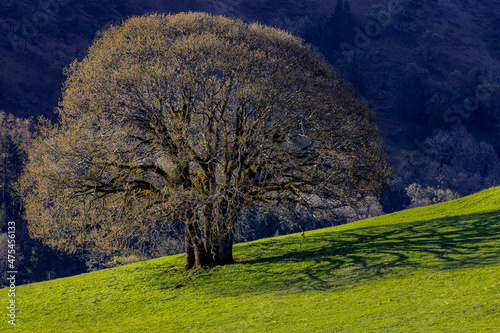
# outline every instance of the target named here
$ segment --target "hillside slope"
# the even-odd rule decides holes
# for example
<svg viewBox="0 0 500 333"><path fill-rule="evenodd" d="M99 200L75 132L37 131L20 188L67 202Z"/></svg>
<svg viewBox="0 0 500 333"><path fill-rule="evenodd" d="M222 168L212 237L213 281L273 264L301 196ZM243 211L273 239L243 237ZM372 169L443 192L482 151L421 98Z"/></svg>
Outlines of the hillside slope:
<svg viewBox="0 0 500 333"><path fill-rule="evenodd" d="M441 331L452 332L477 332L494 331L500 324L500 188L495 188L447 203L410 210L336 227L299 234L268 239L237 245L235 249L236 265L182 273L183 256L179 255L16 288L16 326L11 328L4 317L0 331L25 332L257 332L267 331L288 332L423 332ZM8 305L7 289L1 291L1 304Z"/></svg>
<svg viewBox="0 0 500 333"><path fill-rule="evenodd" d="M333 13L337 0L278 1L258 0L190 0L186 1L132 0L81 1L71 0L19 0L0 2L0 109L21 116L45 114L50 115L59 98L63 79L62 70L76 58L82 58L93 39L105 28L128 17L153 12L203 11L278 26L300 35L304 22L317 22ZM399 88L397 80L407 62L422 62L419 43L422 33L427 30L431 30L444 37L440 49L449 59L437 66L444 66L441 71L461 70L465 73L474 67L485 68L493 75L500 75L500 50L498 42L499 27L497 14L500 7L500 0L472 4L468 1L401 0L396 2L405 8L405 13L393 16L387 29L373 37L369 47L362 50L365 55L360 69L363 73L361 85L366 87L365 95L375 107L388 108L386 94ZM388 10L390 1L368 0L348 0L363 28L365 18L371 7L378 5Z"/></svg>

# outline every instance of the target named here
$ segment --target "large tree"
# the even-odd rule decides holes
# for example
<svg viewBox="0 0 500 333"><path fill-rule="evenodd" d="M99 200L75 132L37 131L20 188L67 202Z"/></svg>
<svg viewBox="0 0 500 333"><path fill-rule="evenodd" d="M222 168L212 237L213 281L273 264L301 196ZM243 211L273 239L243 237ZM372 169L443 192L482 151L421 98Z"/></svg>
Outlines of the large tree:
<svg viewBox="0 0 500 333"><path fill-rule="evenodd" d="M379 194L388 181L388 170L376 122L366 104L350 85L339 78L319 54L314 52L299 39L283 31L257 24L248 24L223 17L197 13L174 15L153 15L132 18L107 30L93 43L86 58L69 66L57 125L46 124L29 149L29 161L21 182L31 234L54 246L70 251L86 248L97 248L103 251L147 246L172 222L182 223L185 227L186 268L231 263L233 239L236 226L246 208L258 206L279 206L297 214L331 210L335 207L352 204L369 195Z"/></svg>

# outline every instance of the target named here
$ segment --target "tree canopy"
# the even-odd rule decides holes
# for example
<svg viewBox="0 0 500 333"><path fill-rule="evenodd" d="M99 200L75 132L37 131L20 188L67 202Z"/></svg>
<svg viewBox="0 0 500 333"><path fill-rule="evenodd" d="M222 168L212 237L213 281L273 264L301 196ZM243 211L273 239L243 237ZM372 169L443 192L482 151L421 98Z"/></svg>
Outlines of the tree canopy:
<svg viewBox="0 0 500 333"><path fill-rule="evenodd" d="M183 223L185 231L186 268L231 263L234 231L246 208L258 206L279 206L300 216L352 204L367 196L380 194L387 183L389 175L385 155L375 120L364 101L349 84L339 78L323 58L297 38L281 30L201 13L184 13L175 15L151 15L132 18L107 30L93 43L85 59L73 63L68 70L57 125L45 124L29 149L29 159L21 183L31 235L68 252L91 247L107 253L123 249L148 249L172 223Z"/></svg>

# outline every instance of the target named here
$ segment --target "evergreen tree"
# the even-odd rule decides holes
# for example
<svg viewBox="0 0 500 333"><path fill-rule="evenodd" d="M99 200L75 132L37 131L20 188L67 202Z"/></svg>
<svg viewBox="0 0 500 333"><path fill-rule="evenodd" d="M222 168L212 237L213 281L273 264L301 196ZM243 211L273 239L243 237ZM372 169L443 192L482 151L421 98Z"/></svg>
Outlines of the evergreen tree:
<svg viewBox="0 0 500 333"><path fill-rule="evenodd" d="M356 18L353 13L350 5L348 1L338 0L333 16L330 19L327 24L328 34L329 32L330 47L330 51L337 50L338 52L340 43L345 42L352 44L356 33L355 28L358 23Z"/></svg>
<svg viewBox="0 0 500 333"><path fill-rule="evenodd" d="M2 133L0 136L0 196L1 222L2 230L4 230L6 220L18 218L20 214L19 202L13 189L13 184L17 181L22 169L24 158L24 154L17 143L15 143L10 134Z"/></svg>
<svg viewBox="0 0 500 333"><path fill-rule="evenodd" d="M356 34L355 27L359 24L353 12L348 1L338 0L334 12L330 17L319 21L308 28L304 35L304 39L308 42L318 47L319 49L331 63L334 63L335 58L339 56L339 52L341 52L340 44L343 43L353 44L354 38Z"/></svg>

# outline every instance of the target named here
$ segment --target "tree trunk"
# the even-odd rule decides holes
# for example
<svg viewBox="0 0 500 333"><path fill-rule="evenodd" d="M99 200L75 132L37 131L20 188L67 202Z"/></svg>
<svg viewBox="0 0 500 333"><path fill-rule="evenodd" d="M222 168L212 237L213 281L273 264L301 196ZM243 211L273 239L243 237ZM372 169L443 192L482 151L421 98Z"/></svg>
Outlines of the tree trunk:
<svg viewBox="0 0 500 333"><path fill-rule="evenodd" d="M212 257L209 251L207 251L205 244L202 240L200 235L196 232L196 230L192 225L187 225L186 230L185 242L186 256L185 269L199 268L204 267L215 266L216 262Z"/></svg>
<svg viewBox="0 0 500 333"><path fill-rule="evenodd" d="M202 241L201 237L196 236L195 229L192 227L186 226L185 246L186 254L185 270L204 267L208 267L218 265L224 265L234 263L232 251L234 236L232 232L221 235L218 239L218 244L208 244L209 240Z"/></svg>
<svg viewBox="0 0 500 333"><path fill-rule="evenodd" d="M203 219L200 221L193 220L194 214L190 213L191 222L186 223L186 234L185 238L186 258L185 269L199 268L209 266L224 265L233 263L233 257L232 250L234 238L234 229L235 221L232 221L237 214L232 214L227 218L220 218L226 216L228 208L228 202L223 199L218 208L221 212L218 214L212 214L213 206L210 204L204 207ZM219 215L219 218L213 216Z"/></svg>
<svg viewBox="0 0 500 333"><path fill-rule="evenodd" d="M233 244L233 239L234 237L232 233L228 233L230 234L224 236L219 239L219 242L216 257L216 261L218 265L224 265L233 263L233 256L232 252Z"/></svg>
<svg viewBox="0 0 500 333"><path fill-rule="evenodd" d="M186 231L185 240L185 249L186 255L185 270L192 269L195 265L195 257L194 248L190 238L187 233Z"/></svg>

